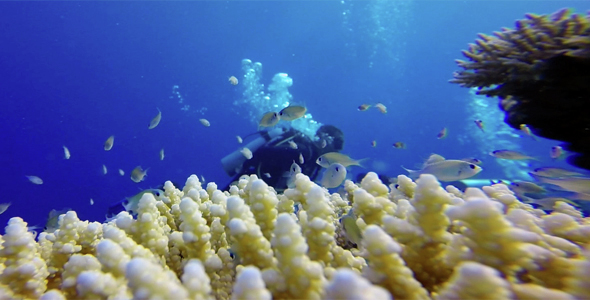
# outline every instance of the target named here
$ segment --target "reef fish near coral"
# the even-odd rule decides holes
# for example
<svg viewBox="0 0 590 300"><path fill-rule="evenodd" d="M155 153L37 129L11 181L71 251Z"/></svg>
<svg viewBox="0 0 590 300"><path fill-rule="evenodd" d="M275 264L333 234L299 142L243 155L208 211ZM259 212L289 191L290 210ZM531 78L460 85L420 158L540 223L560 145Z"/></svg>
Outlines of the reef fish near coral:
<svg viewBox="0 0 590 300"><path fill-rule="evenodd" d="M404 168L408 173L410 178L416 178L423 174L432 174L442 181L456 181L466 179L474 176L481 172L482 168L474 164L460 160L445 160L425 165L421 170L411 170Z"/></svg>
<svg viewBox="0 0 590 300"><path fill-rule="evenodd" d="M342 164L338 163L332 163L329 167L325 169L323 176L320 182L323 187L330 188L334 188L340 186L345 179L347 174L346 168Z"/></svg>
<svg viewBox="0 0 590 300"><path fill-rule="evenodd" d="M362 163L368 159L366 158L357 160L353 159L347 155L336 152L330 152L322 155L316 160L317 164L324 168L328 168L331 164L337 163L341 164L345 167L351 166L353 165L363 167Z"/></svg>

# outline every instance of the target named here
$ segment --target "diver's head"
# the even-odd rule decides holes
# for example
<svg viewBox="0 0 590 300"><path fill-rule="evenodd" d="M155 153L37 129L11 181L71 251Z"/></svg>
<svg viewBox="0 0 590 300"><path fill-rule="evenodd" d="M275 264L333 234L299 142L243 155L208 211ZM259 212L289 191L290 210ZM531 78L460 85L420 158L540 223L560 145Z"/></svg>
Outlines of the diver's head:
<svg viewBox="0 0 590 300"><path fill-rule="evenodd" d="M331 125L323 125L317 130L316 135L321 143L326 142L326 149L330 151L335 151L337 152L342 150L344 146L344 135L342 131L336 127Z"/></svg>

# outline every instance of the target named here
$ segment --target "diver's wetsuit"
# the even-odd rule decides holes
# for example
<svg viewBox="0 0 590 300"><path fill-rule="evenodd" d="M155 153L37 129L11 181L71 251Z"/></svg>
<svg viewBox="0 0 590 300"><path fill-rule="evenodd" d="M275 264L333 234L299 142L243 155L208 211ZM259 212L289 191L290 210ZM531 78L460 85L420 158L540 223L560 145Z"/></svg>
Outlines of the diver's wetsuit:
<svg viewBox="0 0 590 300"><path fill-rule="evenodd" d="M310 177L311 180L315 180L321 168L316 162L317 158L321 155L329 151L328 147L322 149L320 143L312 141L309 137L294 129L290 129L279 136L268 142L255 151L252 159L246 161L239 172L234 176L224 190L228 190L230 185L234 182L238 180L240 176L254 174L265 181L269 185L279 192L287 188L288 174L290 167L294 161L302 168L302 173ZM297 149L293 149L288 142L293 140L297 145ZM301 153L304 160L304 164L300 164L299 157ZM264 175L268 173L271 176Z"/></svg>

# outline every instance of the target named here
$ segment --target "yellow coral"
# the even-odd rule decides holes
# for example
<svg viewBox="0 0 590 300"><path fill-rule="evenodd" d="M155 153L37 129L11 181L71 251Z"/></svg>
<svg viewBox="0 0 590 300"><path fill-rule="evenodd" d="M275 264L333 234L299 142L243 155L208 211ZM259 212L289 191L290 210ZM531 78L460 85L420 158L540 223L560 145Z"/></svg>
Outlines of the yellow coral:
<svg viewBox="0 0 590 300"><path fill-rule="evenodd" d="M590 256L585 248L590 240L590 218L582 216L575 208L565 204L558 204L555 211L546 215L523 204L501 187L469 189L463 194L449 186L444 190L433 176L423 175L415 183L403 175L398 177L398 186L390 190L370 173L359 185L347 180L344 194L330 194L301 174L297 176L295 187L278 196L256 176L245 176L227 192L221 192L212 182L203 190L196 176L190 176L183 191L166 182L164 195L155 198L149 193L140 200L137 219L124 211L104 224L79 220L73 210L60 217L59 228L55 233L42 232L36 242L23 221L17 217L10 220L5 235L0 237L0 295L10 298L64 299L68 298L153 299L201 299L284 298L385 298L390 296L409 299L448 298L532 298L542 296L566 299L581 299L590 294L590 286L587 282ZM351 209L357 214L356 223L364 232L359 248L345 249L339 243L339 218ZM260 211L270 212L269 216L255 216L252 210L260 203L265 203ZM299 214L294 214L293 205L299 205ZM261 224L272 231L263 232ZM274 218L274 210L283 212Z"/></svg>
<svg viewBox="0 0 590 300"><path fill-rule="evenodd" d="M436 300L453 299L511 299L513 295L509 285L500 275L497 271L490 267L474 262L464 262L457 266L454 274L447 284L441 290L435 298Z"/></svg>
<svg viewBox="0 0 590 300"><path fill-rule="evenodd" d="M272 245L277 254L278 268L285 280L285 286L276 287L275 298L283 298L320 299L323 293L323 286L326 280L324 276L321 264L311 260L306 254L308 247L301 233L301 228L289 214L282 213L278 216L273 238Z"/></svg>
<svg viewBox="0 0 590 300"><path fill-rule="evenodd" d="M268 300L272 299L271 293L265 288L265 285L260 272L256 267L249 266L242 269L236 278L236 282L232 296L232 300L245 299L251 299Z"/></svg>
<svg viewBox="0 0 590 300"><path fill-rule="evenodd" d="M229 230L229 234L233 241L231 244L233 249L238 256L242 264L247 265L254 265L262 269L274 266L276 265L276 260L273 256L273 252L269 241L264 237L260 228L256 223L254 217L249 208L240 197L233 196L228 198L227 205L230 217L230 219L226 225Z"/></svg>
<svg viewBox="0 0 590 300"><path fill-rule="evenodd" d="M3 260L3 270L0 276L0 283L7 286L11 292L19 298L39 298L46 289L46 278L49 274L45 263L38 253L36 244L32 233L27 231L27 225L20 217L11 218L5 230L5 234L3 237L2 249L0 249L0 256Z"/></svg>
<svg viewBox="0 0 590 300"><path fill-rule="evenodd" d="M329 265L333 258L331 251L336 245L335 240L335 217L334 208L321 187L316 185L306 194L307 202L307 210L303 210L299 212L299 216L302 229L307 241L309 248L308 255L312 260L321 261L325 265Z"/></svg>
<svg viewBox="0 0 590 300"><path fill-rule="evenodd" d="M374 225L369 225L363 233L363 246L365 249L364 257L369 261L368 267L363 270L363 274L371 281L384 287L392 294L394 298L409 299L428 299L428 293L416 279L412 275L412 271L406 267L404 262L399 255L401 252L401 247L379 227Z"/></svg>

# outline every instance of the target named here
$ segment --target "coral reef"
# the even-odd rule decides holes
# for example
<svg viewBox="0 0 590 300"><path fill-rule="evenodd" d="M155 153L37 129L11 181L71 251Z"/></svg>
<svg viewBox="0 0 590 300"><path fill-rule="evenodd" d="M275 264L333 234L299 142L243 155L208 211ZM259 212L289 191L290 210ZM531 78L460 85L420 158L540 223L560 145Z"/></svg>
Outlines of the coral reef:
<svg viewBox="0 0 590 300"><path fill-rule="evenodd" d="M500 97L500 107L505 113L505 122L517 130L521 124L527 124L536 135L566 142L565 149L579 153L568 158L569 162L583 168L590 169L590 117L586 112L590 110L590 53L590 13L586 16L571 13L568 9L563 9L551 15L526 14L526 19L516 21L515 29L505 28L491 36L483 34L462 53L469 61L457 60L457 64L464 69L455 73L452 82L465 87L478 87L478 94Z"/></svg>
<svg viewBox="0 0 590 300"><path fill-rule="evenodd" d="M371 171L357 184L347 180L343 194L331 194L301 174L297 175L294 187L280 194L254 175L244 176L228 191L220 191L213 182L203 188L196 175L189 176L182 190L166 181L165 192L156 197L146 192L139 201L136 218L125 211L104 223L81 221L73 210L59 216L59 227L54 233L42 232L37 240L21 218L12 218L0 240L0 299L293 299L543 299L582 299L590 297L590 219L565 202L556 202L555 211L549 214L521 202L503 185L499 184L479 189L469 188L464 193L451 186L443 188L433 175L422 175L415 182L400 174L396 185L387 186ZM356 248L348 240L339 219L345 216L354 218L363 236Z"/></svg>

